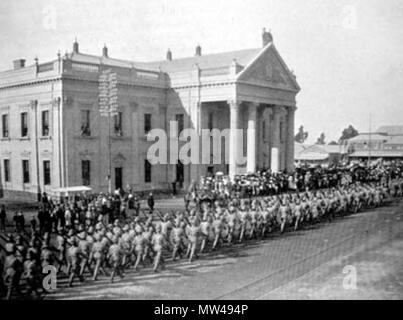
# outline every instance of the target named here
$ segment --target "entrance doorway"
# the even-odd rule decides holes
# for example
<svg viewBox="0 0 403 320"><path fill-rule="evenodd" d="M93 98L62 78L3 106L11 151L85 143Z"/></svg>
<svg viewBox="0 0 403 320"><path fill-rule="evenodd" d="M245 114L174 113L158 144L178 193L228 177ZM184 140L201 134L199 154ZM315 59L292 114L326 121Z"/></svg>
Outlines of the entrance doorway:
<svg viewBox="0 0 403 320"><path fill-rule="evenodd" d="M178 161L177 165L176 163L176 180L178 184L179 188L183 188L184 176L184 166L182 162L181 161Z"/></svg>
<svg viewBox="0 0 403 320"><path fill-rule="evenodd" d="M123 183L123 168L121 167L116 167L115 170L115 189L122 189Z"/></svg>
<svg viewBox="0 0 403 320"><path fill-rule="evenodd" d="M207 176L209 177L213 177L214 175L214 166L209 166L207 169Z"/></svg>

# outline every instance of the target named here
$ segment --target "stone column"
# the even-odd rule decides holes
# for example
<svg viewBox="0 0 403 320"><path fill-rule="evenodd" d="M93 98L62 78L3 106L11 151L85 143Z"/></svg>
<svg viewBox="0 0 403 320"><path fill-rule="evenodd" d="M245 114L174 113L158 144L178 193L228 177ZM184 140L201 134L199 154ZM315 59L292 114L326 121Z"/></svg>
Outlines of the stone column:
<svg viewBox="0 0 403 320"><path fill-rule="evenodd" d="M230 112L230 129L229 162L229 175L232 180L237 173L237 159L239 152L238 148L237 133L239 118L239 112L240 102L233 100L235 101L228 101Z"/></svg>
<svg viewBox="0 0 403 320"><path fill-rule="evenodd" d="M281 145L280 138L280 123L281 109L279 106L275 106L273 110L273 136L271 154L271 170L274 174L280 171L280 149Z"/></svg>
<svg viewBox="0 0 403 320"><path fill-rule="evenodd" d="M132 101L128 104L130 105L131 119L131 128L132 144L131 149L132 155L130 158L129 164L131 173L131 181L128 181L128 183L135 192L139 189L142 182L142 176L141 171L143 166L142 166L140 154L141 154L141 141L143 134L144 130L140 118L140 112L139 107L137 103Z"/></svg>
<svg viewBox="0 0 403 320"><path fill-rule="evenodd" d="M257 113L258 103L251 103L248 107L248 117L247 140L247 172L255 173L256 169L256 135L257 129L256 131L257 121Z"/></svg>
<svg viewBox="0 0 403 320"><path fill-rule="evenodd" d="M295 127L294 129L295 123L295 107L289 107L287 115L287 134L286 155L286 170L291 173L294 169L294 133Z"/></svg>
<svg viewBox="0 0 403 320"><path fill-rule="evenodd" d="M63 187L63 169L62 154L61 150L62 146L61 137L62 139L61 130L61 125L60 123L61 119L60 111L61 98L56 98L52 100L52 112L53 116L52 117L51 126L53 150L53 158L52 162L53 162L51 174L52 174L52 179L51 181L52 187L56 187L60 188Z"/></svg>

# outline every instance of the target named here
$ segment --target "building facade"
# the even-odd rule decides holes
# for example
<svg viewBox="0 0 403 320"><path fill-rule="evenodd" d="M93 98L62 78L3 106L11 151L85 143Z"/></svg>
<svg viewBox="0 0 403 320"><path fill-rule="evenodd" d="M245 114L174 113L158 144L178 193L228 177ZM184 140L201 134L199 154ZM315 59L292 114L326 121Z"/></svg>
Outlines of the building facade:
<svg viewBox="0 0 403 320"><path fill-rule="evenodd" d="M73 45L73 51L46 63L39 63L38 58L33 65L26 66L23 59L14 61L14 69L0 73L0 190L5 195L19 194L33 197L43 192L53 194L58 188L87 185L97 192L108 190L108 173L111 172L112 187L139 190L169 189L173 181L185 186L209 172L221 171L232 176L254 171L258 168L270 168L274 171L293 169L294 159L294 118L296 107L296 96L300 89L293 74L287 67L274 46L271 34L263 31L263 47L217 54L202 55L201 47L197 46L195 56L175 60L169 50L165 60L156 62L139 62L120 60L109 57L108 50L105 46L100 57L81 53L77 41ZM169 132L171 120L176 122L180 128L207 129L230 129L230 136L220 164L161 164L151 165L147 158L147 152L153 142L146 138L152 129L159 128ZM118 107L110 118L100 114L100 75L106 71L116 74ZM236 152L242 152L247 158L247 164L238 165L235 160ZM244 129L242 145L234 136L235 129ZM213 145L209 157L213 154L218 145ZM230 164L225 163L225 152L229 158ZM179 141L180 148L186 141Z"/></svg>
<svg viewBox="0 0 403 320"><path fill-rule="evenodd" d="M384 126L371 133L362 133L348 141L349 158L353 161L359 161L371 159L374 160L387 160L385 161L403 160L403 126Z"/></svg>
<svg viewBox="0 0 403 320"><path fill-rule="evenodd" d="M337 165L341 163L346 160L347 156L347 146L343 144L334 145L330 144L321 145L317 144L312 145L299 143L295 142L295 163L298 165L306 165L317 166L315 165L328 166Z"/></svg>

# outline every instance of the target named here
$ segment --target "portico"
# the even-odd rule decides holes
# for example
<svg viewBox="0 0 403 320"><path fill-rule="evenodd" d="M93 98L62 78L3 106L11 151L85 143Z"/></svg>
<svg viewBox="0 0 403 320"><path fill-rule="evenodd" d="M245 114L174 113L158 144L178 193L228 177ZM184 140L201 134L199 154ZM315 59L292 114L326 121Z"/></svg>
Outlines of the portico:
<svg viewBox="0 0 403 320"><path fill-rule="evenodd" d="M294 124L295 108L288 108L285 106L261 104L256 102L230 101L228 104L230 116L229 129L230 129L229 166L229 175L232 177L236 175L256 172L257 169L269 169L273 172L277 172L285 170L289 171L293 170L294 160L293 146L294 142L294 132L293 128ZM243 130L242 139L239 139L239 131L237 136L237 130Z"/></svg>
<svg viewBox="0 0 403 320"><path fill-rule="evenodd" d="M199 122L197 117L193 118L193 122L200 125L200 128L208 128L229 129L229 140L227 172L231 177L241 174L253 173L260 169L270 169L273 173L285 170L289 171L293 170L294 162L294 122L296 107L296 96L300 89L293 74L287 67L275 48L270 35L271 42L267 43L248 63L242 66L234 58L228 74L220 74L214 75L212 69L207 79L206 72L200 72L199 81L202 91L199 114L201 121ZM214 171L225 171L223 165L210 164L209 171L214 167ZM201 168L201 175L205 174Z"/></svg>

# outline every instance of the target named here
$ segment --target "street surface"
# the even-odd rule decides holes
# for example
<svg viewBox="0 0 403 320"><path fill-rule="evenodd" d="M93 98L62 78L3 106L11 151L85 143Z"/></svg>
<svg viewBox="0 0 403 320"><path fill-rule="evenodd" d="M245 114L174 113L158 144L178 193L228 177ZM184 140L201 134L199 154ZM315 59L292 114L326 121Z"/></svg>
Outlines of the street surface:
<svg viewBox="0 0 403 320"><path fill-rule="evenodd" d="M307 226L302 230L281 235L275 234L264 240L254 241L220 249L217 253L204 254L191 264L184 260L176 262L167 261L166 270L154 274L149 267L137 273L129 270L123 280L117 279L112 285L104 275L95 283L89 280L84 284L77 283L73 288L67 288L65 278L59 281L57 291L45 298L52 299L176 299L180 300L195 299L357 299L403 299L403 200L392 200L384 207L337 219L331 223L323 223L313 226ZM346 266L353 267L356 272L356 288L343 286ZM162 201L158 206L165 204L171 208L182 207L182 199Z"/></svg>

